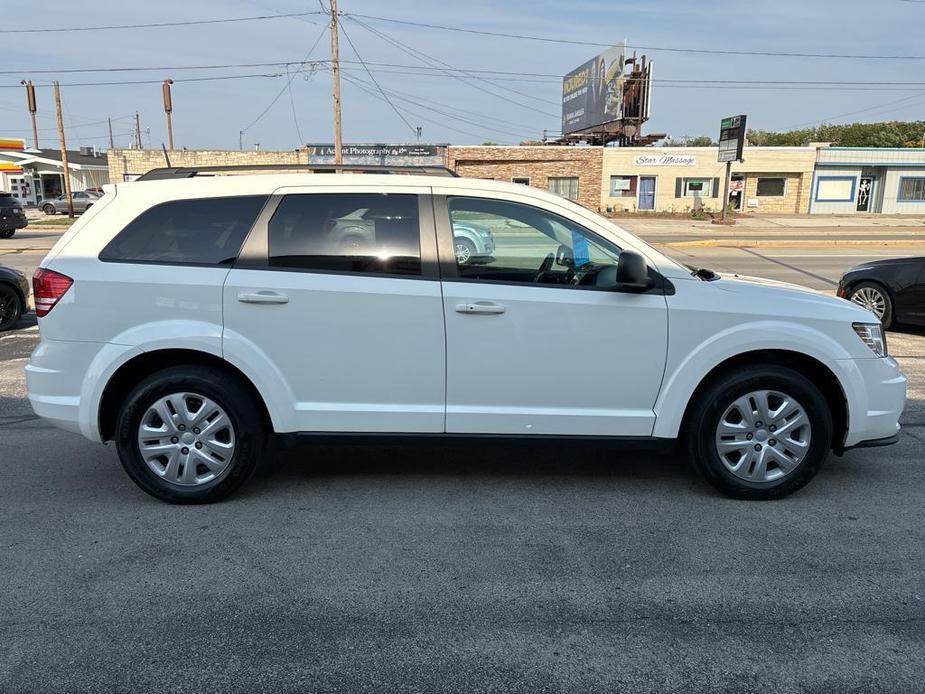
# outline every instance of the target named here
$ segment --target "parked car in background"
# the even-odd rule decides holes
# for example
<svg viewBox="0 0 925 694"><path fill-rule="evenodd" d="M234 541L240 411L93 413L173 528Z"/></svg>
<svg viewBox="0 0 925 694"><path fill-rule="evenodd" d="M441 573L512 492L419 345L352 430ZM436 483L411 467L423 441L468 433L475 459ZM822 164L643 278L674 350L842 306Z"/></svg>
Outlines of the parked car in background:
<svg viewBox="0 0 925 694"><path fill-rule="evenodd" d="M366 208L350 209L327 222L329 246L336 251L349 249L356 250L374 247L377 242L377 233L388 235L390 226L403 223L401 216L381 207L374 210ZM457 260L461 264L484 262L489 261L495 246L490 229L485 225L470 221L462 222L453 222L454 242L454 250Z"/></svg>
<svg viewBox="0 0 925 694"><path fill-rule="evenodd" d="M87 191L72 192L73 207L74 213L81 213L85 211L102 197L95 193ZM44 201L41 205L42 210L45 214L52 215L58 213L68 213L68 205L66 195L62 195L56 198Z"/></svg>
<svg viewBox="0 0 925 694"><path fill-rule="evenodd" d="M925 325L925 257L908 257L867 262L850 269L842 276L837 289L837 296L847 299L870 310L878 317L886 329L898 324Z"/></svg>
<svg viewBox="0 0 925 694"><path fill-rule="evenodd" d="M833 451L897 442L907 382L888 350L877 316L850 302L792 286L689 270L601 216L550 192L517 184L452 177L366 173L202 176L162 177L117 184L50 250L32 279L41 339L26 367L29 399L37 415L97 442L114 441L126 474L147 493L173 503L200 503L225 498L249 478L265 455L271 436L286 442L324 440L332 434L527 437L539 448L551 437L590 437L681 446L711 485L737 499L778 499L804 486ZM460 262L454 248L470 220L497 230L491 263Z"/></svg>
<svg viewBox="0 0 925 694"><path fill-rule="evenodd" d="M26 275L16 269L0 265L0 331L8 330L16 324L23 313L27 310L30 291L30 284Z"/></svg>
<svg viewBox="0 0 925 694"><path fill-rule="evenodd" d="M16 230L27 227L28 223L24 210L19 200L8 193L0 193L0 238L10 238L14 235Z"/></svg>

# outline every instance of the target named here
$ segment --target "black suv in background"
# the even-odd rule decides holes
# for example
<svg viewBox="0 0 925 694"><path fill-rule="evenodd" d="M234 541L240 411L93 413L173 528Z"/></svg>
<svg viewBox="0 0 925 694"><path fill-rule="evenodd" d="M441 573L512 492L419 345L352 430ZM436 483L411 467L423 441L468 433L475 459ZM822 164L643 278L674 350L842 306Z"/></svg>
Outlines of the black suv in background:
<svg viewBox="0 0 925 694"><path fill-rule="evenodd" d="M20 202L9 193L0 193L0 238L11 238L17 229L25 228L28 224L24 210Z"/></svg>

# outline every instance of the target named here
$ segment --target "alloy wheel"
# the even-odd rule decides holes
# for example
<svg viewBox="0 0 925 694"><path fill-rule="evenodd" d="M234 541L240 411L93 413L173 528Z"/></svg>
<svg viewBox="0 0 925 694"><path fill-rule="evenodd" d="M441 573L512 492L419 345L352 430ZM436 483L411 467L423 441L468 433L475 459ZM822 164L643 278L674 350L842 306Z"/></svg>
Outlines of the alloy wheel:
<svg viewBox="0 0 925 694"><path fill-rule="evenodd" d="M804 459L809 451L812 433L809 417L801 404L791 396L780 391L764 390L751 392L738 398L727 408L716 427L715 448L723 465L734 475L750 482L770 482L778 480L792 473Z"/></svg>
<svg viewBox="0 0 925 694"><path fill-rule="evenodd" d="M871 311L880 319L882 319L886 310L886 300L882 293L873 287L865 286L855 291L851 296L851 301Z"/></svg>
<svg viewBox="0 0 925 694"><path fill-rule="evenodd" d="M4 290L0 292L0 329L5 329L10 326L17 319L19 310L19 300L12 290Z"/></svg>
<svg viewBox="0 0 925 694"><path fill-rule="evenodd" d="M472 254L471 248L466 244L458 241L455 245L455 253L458 264L462 265L470 261Z"/></svg>
<svg viewBox="0 0 925 694"><path fill-rule="evenodd" d="M181 486L198 486L217 481L229 468L236 450L236 434L230 418L223 408L211 399L195 393L174 393L159 399L149 406L140 422L137 435L138 449L147 466L164 481Z"/></svg>

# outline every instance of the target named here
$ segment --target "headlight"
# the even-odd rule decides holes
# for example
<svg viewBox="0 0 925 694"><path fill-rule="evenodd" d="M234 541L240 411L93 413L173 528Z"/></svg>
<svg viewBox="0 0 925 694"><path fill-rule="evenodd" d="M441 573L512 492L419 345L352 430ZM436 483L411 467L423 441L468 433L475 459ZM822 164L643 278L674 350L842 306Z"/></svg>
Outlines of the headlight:
<svg viewBox="0 0 925 694"><path fill-rule="evenodd" d="M886 338L881 324L853 323L852 326L859 338L879 357L886 357L888 353Z"/></svg>

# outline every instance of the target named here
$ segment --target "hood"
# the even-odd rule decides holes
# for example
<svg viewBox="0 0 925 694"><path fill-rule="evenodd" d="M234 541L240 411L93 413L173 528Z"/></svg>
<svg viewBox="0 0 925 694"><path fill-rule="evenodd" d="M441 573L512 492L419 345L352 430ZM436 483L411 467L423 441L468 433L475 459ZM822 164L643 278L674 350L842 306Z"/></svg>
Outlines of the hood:
<svg viewBox="0 0 925 694"><path fill-rule="evenodd" d="M830 294L814 290L794 284L761 278L736 275L720 275L720 279L714 283L718 290L744 295L754 295L757 303L771 301L777 303L775 311L787 313L782 303L789 302L795 307L799 306L810 315L827 318L857 322L879 322L874 314L858 305Z"/></svg>
<svg viewBox="0 0 925 694"><path fill-rule="evenodd" d="M925 257L904 257L902 258L896 258L876 260L861 263L848 269L844 274L884 267L911 264L920 264L925 265Z"/></svg>

